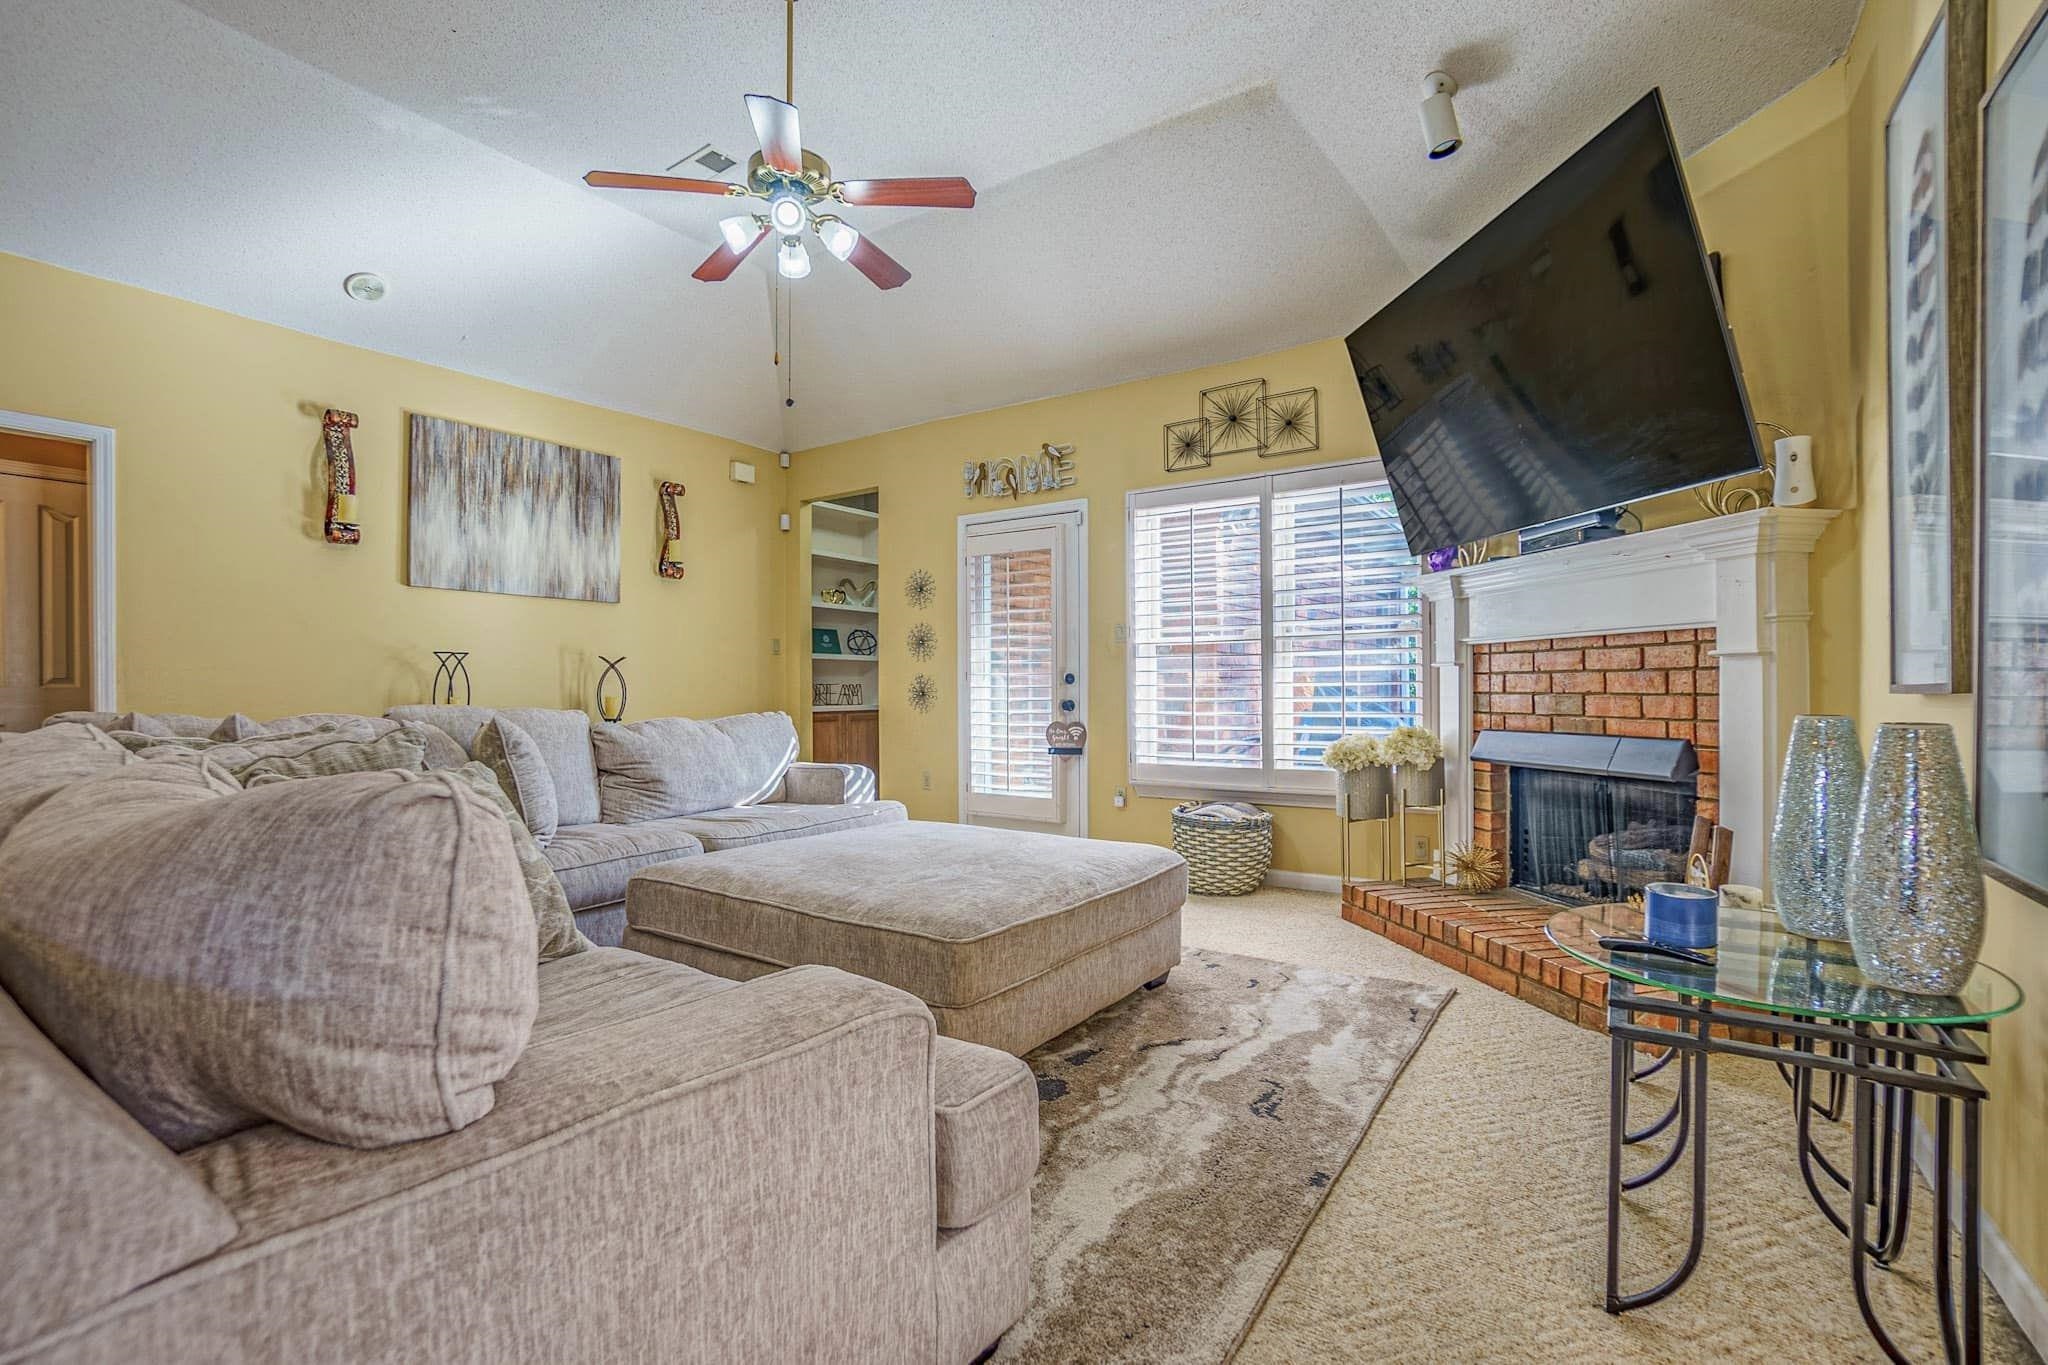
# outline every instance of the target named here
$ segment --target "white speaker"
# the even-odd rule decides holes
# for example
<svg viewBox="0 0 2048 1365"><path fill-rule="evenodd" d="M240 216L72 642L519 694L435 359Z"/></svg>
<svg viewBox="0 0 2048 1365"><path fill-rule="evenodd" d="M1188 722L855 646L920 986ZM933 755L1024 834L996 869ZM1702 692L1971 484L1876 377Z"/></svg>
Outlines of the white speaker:
<svg viewBox="0 0 2048 1365"><path fill-rule="evenodd" d="M1773 500L1777 506L1799 506L1811 503L1816 496L1811 437L1806 435L1793 435L1778 439L1774 444L1776 467Z"/></svg>

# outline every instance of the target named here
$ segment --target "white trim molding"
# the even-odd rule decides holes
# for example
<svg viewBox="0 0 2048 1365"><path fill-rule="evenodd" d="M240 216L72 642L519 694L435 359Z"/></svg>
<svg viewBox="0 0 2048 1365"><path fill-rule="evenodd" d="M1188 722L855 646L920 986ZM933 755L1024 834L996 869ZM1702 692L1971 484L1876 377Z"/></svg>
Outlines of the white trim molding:
<svg viewBox="0 0 2048 1365"><path fill-rule="evenodd" d="M1735 833L1732 880L1765 886L1765 850L1783 748L1792 717L1808 708L1810 695L1808 567L1811 553L1836 510L1769 507L1423 576L1422 585L1441 733L1446 753L1445 842L1471 839L1473 819L1470 773L1472 648L1473 644L1664 629L1714 628L1720 674L1720 820Z"/></svg>
<svg viewBox="0 0 2048 1365"><path fill-rule="evenodd" d="M82 442L89 447L87 485L89 546L91 561L91 603L93 651L89 692L92 710L116 711L116 633L115 432L113 428L0 409L0 431Z"/></svg>
<svg viewBox="0 0 2048 1365"><path fill-rule="evenodd" d="M2041 1355L2048 1356L2048 1296L2035 1282L1989 1216L1979 1208L1979 1248L1982 1271L2022 1333ZM1926 1123L1916 1123L1914 1130L1914 1157L1917 1168L1931 1190L1936 1176L1932 1135ZM1952 1183L1950 1208L1954 1225L1960 1230L1962 1203L1956 1172L1948 1172Z"/></svg>

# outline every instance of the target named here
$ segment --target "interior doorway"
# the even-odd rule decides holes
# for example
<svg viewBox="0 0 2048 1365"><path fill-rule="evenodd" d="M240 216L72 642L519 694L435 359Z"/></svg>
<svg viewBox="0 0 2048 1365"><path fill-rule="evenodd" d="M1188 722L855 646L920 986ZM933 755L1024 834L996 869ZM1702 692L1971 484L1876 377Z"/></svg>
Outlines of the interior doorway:
<svg viewBox="0 0 2048 1365"><path fill-rule="evenodd" d="M1069 502L960 518L960 817L963 824L992 825L1086 837L1088 812L1085 751L1056 752L1046 729L1052 721L1086 722L1086 504Z"/></svg>
<svg viewBox="0 0 2048 1365"><path fill-rule="evenodd" d="M112 497L113 434L110 430L22 413L0 412L0 729L18 732L38 728L48 716L64 711L113 708Z"/></svg>

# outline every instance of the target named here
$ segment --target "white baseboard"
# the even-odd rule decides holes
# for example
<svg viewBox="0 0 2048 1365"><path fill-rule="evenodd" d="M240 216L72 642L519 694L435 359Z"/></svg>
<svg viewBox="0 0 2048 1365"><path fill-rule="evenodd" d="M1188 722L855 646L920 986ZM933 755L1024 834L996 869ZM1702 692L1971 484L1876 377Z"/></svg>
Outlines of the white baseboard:
<svg viewBox="0 0 2048 1365"><path fill-rule="evenodd" d="M1336 894L1342 890L1341 879L1336 875L1269 869L1264 884L1268 887L1326 892Z"/></svg>
<svg viewBox="0 0 2048 1365"><path fill-rule="evenodd" d="M1989 1216L1980 1210L1980 1255L1983 1274L1997 1292L2021 1331L2039 1352L2048 1357L2048 1297L2032 1279ZM1933 1136L1925 1124L1915 1123L1914 1164L1931 1185L1935 1178ZM1959 1191L1952 1191L1951 1215L1960 1220L1962 1203Z"/></svg>

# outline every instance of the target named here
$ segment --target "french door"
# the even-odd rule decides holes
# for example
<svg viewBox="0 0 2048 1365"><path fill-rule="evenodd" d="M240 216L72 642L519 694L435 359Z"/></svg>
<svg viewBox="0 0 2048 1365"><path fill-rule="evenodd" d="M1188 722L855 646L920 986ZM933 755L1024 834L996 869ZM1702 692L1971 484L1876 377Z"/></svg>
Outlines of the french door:
<svg viewBox="0 0 2048 1365"><path fill-rule="evenodd" d="M960 619L961 661L960 810L963 823L1012 827L1083 836L1087 826L1085 754L1052 754L1046 731L1052 720L1085 722L1085 504L1071 503L963 517L960 526Z"/></svg>

